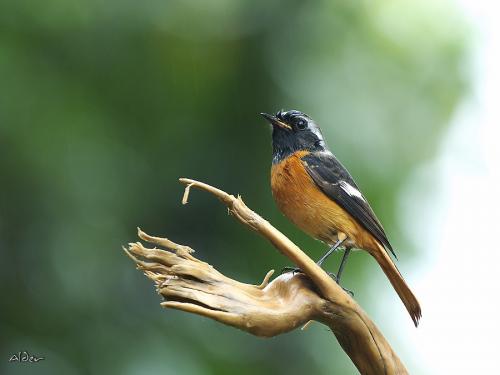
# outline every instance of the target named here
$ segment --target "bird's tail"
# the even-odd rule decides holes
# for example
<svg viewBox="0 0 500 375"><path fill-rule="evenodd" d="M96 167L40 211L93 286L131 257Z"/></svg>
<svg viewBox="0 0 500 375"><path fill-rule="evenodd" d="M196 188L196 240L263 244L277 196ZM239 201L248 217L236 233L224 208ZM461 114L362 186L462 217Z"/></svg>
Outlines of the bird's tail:
<svg viewBox="0 0 500 375"><path fill-rule="evenodd" d="M377 243L377 249L371 252L371 254L376 260L386 275L402 301L409 313L416 327L417 327L422 314L420 305L417 299L408 286L396 266L383 246Z"/></svg>

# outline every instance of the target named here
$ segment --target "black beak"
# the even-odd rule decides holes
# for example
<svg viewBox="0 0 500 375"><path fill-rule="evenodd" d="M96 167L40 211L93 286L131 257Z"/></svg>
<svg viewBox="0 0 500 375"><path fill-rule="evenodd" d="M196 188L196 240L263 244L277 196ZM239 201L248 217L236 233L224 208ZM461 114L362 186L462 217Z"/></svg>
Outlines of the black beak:
<svg viewBox="0 0 500 375"><path fill-rule="evenodd" d="M283 129L289 130L293 129L289 125L283 122L276 117L272 115L265 113L260 113L264 118L270 122L273 126L277 126Z"/></svg>

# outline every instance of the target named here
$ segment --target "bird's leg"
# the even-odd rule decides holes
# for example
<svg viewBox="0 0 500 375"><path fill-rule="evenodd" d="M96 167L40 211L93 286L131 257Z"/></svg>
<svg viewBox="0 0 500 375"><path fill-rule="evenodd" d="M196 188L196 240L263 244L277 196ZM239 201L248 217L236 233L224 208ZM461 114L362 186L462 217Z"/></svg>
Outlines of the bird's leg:
<svg viewBox="0 0 500 375"><path fill-rule="evenodd" d="M321 258L317 263L320 267L324 261L345 241L346 237L345 235L341 236L340 234L339 237L337 241ZM281 272L282 274L284 273L291 272L295 273L298 272L302 272L299 268L293 267L284 267ZM337 279L337 278L334 274L330 273L328 273L332 278Z"/></svg>
<svg viewBox="0 0 500 375"><path fill-rule="evenodd" d="M345 248L344 253L341 262L336 278L337 283L340 283L340 278L346 263L351 250L350 246Z"/></svg>
<svg viewBox="0 0 500 375"><path fill-rule="evenodd" d="M346 238L346 236L345 235L341 236L339 232L338 241L325 253L317 263L320 267L324 261L344 242Z"/></svg>
<svg viewBox="0 0 500 375"><path fill-rule="evenodd" d="M320 267L324 261L346 240L347 236L343 233L339 231L337 241L329 250L317 263ZM328 273L340 286L340 279L348 257L350 253L351 249L350 247L346 247L341 262L337 275L335 275L332 273ZM341 286L343 290L352 296L354 296L353 292Z"/></svg>
<svg viewBox="0 0 500 375"><path fill-rule="evenodd" d="M354 296L354 293L350 290L345 288L340 285L340 279L348 257L351 251L351 247L346 247L341 262L338 272L335 278L336 281L338 285L342 287L343 290L352 296Z"/></svg>

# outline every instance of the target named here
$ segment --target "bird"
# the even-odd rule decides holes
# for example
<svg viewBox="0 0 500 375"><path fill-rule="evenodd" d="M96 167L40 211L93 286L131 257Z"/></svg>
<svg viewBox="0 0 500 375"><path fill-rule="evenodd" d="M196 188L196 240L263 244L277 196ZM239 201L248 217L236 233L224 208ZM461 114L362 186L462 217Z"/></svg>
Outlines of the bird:
<svg viewBox="0 0 500 375"><path fill-rule="evenodd" d="M321 265L335 251L343 247L344 251L338 272L334 278L340 286L340 278L351 250L355 249L364 250L370 254L380 266L405 306L416 328L422 315L420 304L391 258L390 254L397 258L382 225L365 197L348 171L328 148L319 125L306 114L297 110L280 110L274 115L260 113L272 126L272 153L271 184L272 194L279 209L297 227L312 237L327 244L330 248L316 264Z"/></svg>

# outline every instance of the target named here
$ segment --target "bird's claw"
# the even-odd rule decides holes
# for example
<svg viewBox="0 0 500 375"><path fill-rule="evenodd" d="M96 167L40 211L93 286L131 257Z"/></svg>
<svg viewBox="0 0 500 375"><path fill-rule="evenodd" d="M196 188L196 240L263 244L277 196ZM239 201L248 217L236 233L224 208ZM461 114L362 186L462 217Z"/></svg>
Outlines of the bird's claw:
<svg viewBox="0 0 500 375"><path fill-rule="evenodd" d="M328 272L328 274L342 289L352 297L354 297L354 293L350 290L346 288L343 287L340 283L337 277L334 273Z"/></svg>
<svg viewBox="0 0 500 375"><path fill-rule="evenodd" d="M295 267L291 267L287 266L288 267L284 267L281 271L281 274L292 272L293 274L298 273L302 273L302 270L299 268Z"/></svg>
<svg viewBox="0 0 500 375"><path fill-rule="evenodd" d="M330 277L347 293L352 297L354 297L354 293L350 290L346 288L343 287L340 283L337 277L334 273L330 272L327 272ZM299 268L286 266L288 267L284 267L281 271L281 274L292 272L292 274L298 273L302 273L303 271Z"/></svg>

